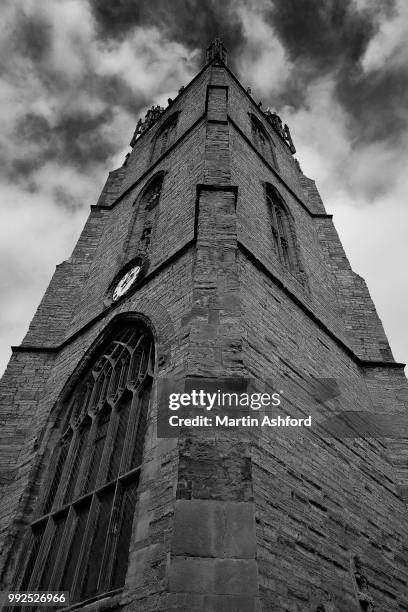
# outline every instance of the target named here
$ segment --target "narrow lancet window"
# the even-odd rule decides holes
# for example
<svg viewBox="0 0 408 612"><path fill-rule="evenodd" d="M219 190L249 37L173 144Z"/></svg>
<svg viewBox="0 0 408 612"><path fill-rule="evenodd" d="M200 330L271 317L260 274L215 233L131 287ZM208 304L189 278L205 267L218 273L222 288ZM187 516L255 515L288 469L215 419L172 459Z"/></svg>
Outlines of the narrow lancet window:
<svg viewBox="0 0 408 612"><path fill-rule="evenodd" d="M295 246L294 233L293 225L291 219L284 203L279 193L273 186L268 184L266 187L266 198L271 220L271 229L274 248L282 264L288 269L294 273L298 271L297 258Z"/></svg>
<svg viewBox="0 0 408 612"><path fill-rule="evenodd" d="M267 161L276 167L276 161L273 149L274 146L270 138L262 124L254 115L250 115L251 123L252 140L255 146L259 152L265 159Z"/></svg>
<svg viewBox="0 0 408 612"><path fill-rule="evenodd" d="M124 263L137 256L148 257L154 237L159 213L159 205L161 197L164 177L164 172L160 172L153 176L142 191L135 203L135 207L132 221L129 225L128 235L124 247Z"/></svg>
<svg viewBox="0 0 408 612"><path fill-rule="evenodd" d="M175 141L176 137L176 132L178 116L178 112L169 118L159 129L154 139L153 148L151 159L152 162L157 159L166 152Z"/></svg>

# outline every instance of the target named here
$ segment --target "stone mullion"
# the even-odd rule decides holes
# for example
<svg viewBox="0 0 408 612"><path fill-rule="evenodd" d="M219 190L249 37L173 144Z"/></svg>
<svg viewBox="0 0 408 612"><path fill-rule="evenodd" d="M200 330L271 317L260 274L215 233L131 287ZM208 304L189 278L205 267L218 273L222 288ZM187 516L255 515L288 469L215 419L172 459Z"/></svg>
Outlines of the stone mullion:
<svg viewBox="0 0 408 612"><path fill-rule="evenodd" d="M80 595L84 579L84 575L83 571L86 567L90 552L90 546L94 533L94 529L97 523L97 518L99 510L99 502L95 493L92 493L92 498L87 518L86 524L75 571L71 589L71 595L74 602Z"/></svg>
<svg viewBox="0 0 408 612"><path fill-rule="evenodd" d="M75 529L75 513L73 508L71 505L67 514L66 522L61 542L61 549L56 561L54 570L50 582L52 587L58 590L60 585L65 567L66 561L70 548Z"/></svg>
<svg viewBox="0 0 408 612"><path fill-rule="evenodd" d="M116 549L117 540L119 536L119 531L117 523L119 515L117 504L120 506L122 490L123 488L117 479L116 481L115 488L107 531L107 535L104 547L103 556L98 581L97 590L101 592L105 590L109 590L114 556Z"/></svg>
<svg viewBox="0 0 408 612"><path fill-rule="evenodd" d="M84 453L82 462L82 466L78 475L77 485L76 490L78 493L78 497L85 495L88 491L85 491L85 484L88 477L89 469L93 453L95 440L98 429L98 417L94 416L89 432L88 436L87 447Z"/></svg>
<svg viewBox="0 0 408 612"><path fill-rule="evenodd" d="M88 427L86 443L85 441L86 446L82 454L82 460L78 470L77 477L74 489L72 493L72 497L70 503L76 500L81 494L83 488L83 484L86 474L87 462L89 455L91 443L91 435L93 424L91 421L91 425ZM82 435L84 435L83 428L82 428ZM90 419L88 414L86 418Z"/></svg>
<svg viewBox="0 0 408 612"><path fill-rule="evenodd" d="M60 542L55 544L59 546L59 550L55 558L54 563L54 568L51 574L50 581L49 585L45 586L50 590L58 590L58 584L54 584L58 578L59 570L63 564L66 554L67 546L65 546L67 538L69 537L70 527L70 523L72 512L72 507L70 507L68 511L65 515L65 522L63 530L61 536ZM56 529L56 526L53 528Z"/></svg>
<svg viewBox="0 0 408 612"><path fill-rule="evenodd" d="M63 448L63 444L61 444L61 438L58 443L52 451L50 459L50 465L53 469L48 469L48 472L46 476L42 493L40 493L40 499L34 514L34 520L37 520L44 516L44 511L51 493L51 489L56 473ZM58 490L61 483L62 473L65 468L63 467L57 487L58 487L51 506L45 514L50 513L54 504ZM67 462L68 454L64 462L64 466Z"/></svg>
<svg viewBox="0 0 408 612"><path fill-rule="evenodd" d="M103 367L99 373L95 375L93 374L94 378L94 382L92 390L90 396L88 404L88 410L94 412L96 409L95 397L99 391L99 380L98 380L102 374L104 370L104 368Z"/></svg>
<svg viewBox="0 0 408 612"><path fill-rule="evenodd" d="M43 534L41 543L28 585L26 590L35 590L37 584L38 584L50 547L54 531L53 528L54 524L50 517L49 517Z"/></svg>
<svg viewBox="0 0 408 612"><path fill-rule="evenodd" d="M14 579L12 583L12 588L18 589L23 581L24 575L26 571L32 549L34 545L35 540L33 532L31 526L27 531L24 538L22 540L20 553L17 558L16 570L14 575Z"/></svg>
<svg viewBox="0 0 408 612"><path fill-rule="evenodd" d="M127 432L120 464L118 476L119 477L133 469L131 465L133 450L132 442L135 443L139 423L141 410L140 411L141 397L140 393L142 389L142 386L138 386L133 393L132 403L129 416Z"/></svg>
<svg viewBox="0 0 408 612"><path fill-rule="evenodd" d="M142 345L143 341L145 337L142 333L139 338L135 346L130 350L131 356L127 378L126 385L126 389L133 394L134 392L134 387L137 386L137 380L140 368L140 361L139 364L139 368L137 372L133 372L133 364L135 359L137 359L138 351ZM135 373L135 378L132 384L132 377Z"/></svg>
<svg viewBox="0 0 408 612"><path fill-rule="evenodd" d="M105 437L104 446L98 472L95 483L95 490L101 487L104 485L109 465L109 462L112 451L112 443L114 442L119 420L119 413L117 409L112 408L111 411L108 428ZM120 398L116 404L118 407L120 400Z"/></svg>
<svg viewBox="0 0 408 612"><path fill-rule="evenodd" d="M75 458L75 454L81 433L79 426L73 433L69 449L58 487L51 510L57 509L63 506L65 493L66 493L66 485L69 479Z"/></svg>

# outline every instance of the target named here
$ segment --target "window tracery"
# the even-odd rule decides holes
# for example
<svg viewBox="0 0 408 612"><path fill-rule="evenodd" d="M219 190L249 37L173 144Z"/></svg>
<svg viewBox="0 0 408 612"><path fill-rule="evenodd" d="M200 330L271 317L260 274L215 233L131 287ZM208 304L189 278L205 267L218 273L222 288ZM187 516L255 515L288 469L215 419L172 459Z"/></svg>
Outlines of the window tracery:
<svg viewBox="0 0 408 612"><path fill-rule="evenodd" d="M124 584L127 569L128 555L142 458L154 364L154 345L150 331L145 327L129 326L116 334L96 360L85 378L75 386L66 403L66 417L62 420L59 439L51 457L48 483L38 516L31 525L26 549L16 582L20 590L34 589L71 591L71 602L81 601L120 587Z"/></svg>

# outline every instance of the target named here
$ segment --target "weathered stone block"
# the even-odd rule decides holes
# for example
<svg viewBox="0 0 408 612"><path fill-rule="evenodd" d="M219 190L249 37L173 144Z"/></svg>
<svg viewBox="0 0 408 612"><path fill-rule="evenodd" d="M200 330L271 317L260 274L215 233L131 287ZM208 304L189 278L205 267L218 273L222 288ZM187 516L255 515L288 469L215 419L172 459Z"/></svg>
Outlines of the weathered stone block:
<svg viewBox="0 0 408 612"><path fill-rule="evenodd" d="M240 502L193 500L177 500L174 512L174 529L172 551L175 555L186 555L204 557L233 558L254 558L256 553L254 507L253 502Z"/></svg>
<svg viewBox="0 0 408 612"><path fill-rule="evenodd" d="M187 591L193 593L216 594L254 596L258 595L258 587L257 568L255 560L239 559L215 559L191 557L174 557L171 563L169 573L169 589L174 592L180 592Z"/></svg>

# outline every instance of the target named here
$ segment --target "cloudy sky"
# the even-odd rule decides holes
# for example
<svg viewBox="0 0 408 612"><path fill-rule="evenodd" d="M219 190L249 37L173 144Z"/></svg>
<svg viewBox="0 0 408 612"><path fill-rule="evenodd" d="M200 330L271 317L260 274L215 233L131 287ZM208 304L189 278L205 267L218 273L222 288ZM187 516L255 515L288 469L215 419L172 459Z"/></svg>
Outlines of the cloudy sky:
<svg viewBox="0 0 408 612"><path fill-rule="evenodd" d="M334 213L336 226L354 269L366 279L398 361L408 362L408 281L405 274L408 257L408 126L408 2L402 0L65 0L2 0L0 10L0 157L0 372L10 356L9 345L20 343L57 263L69 257L92 203L96 203L108 171L122 164L137 118L153 103L163 103L194 76L201 64L202 50L214 36L221 35L229 51L229 64L245 86L251 86L255 99L277 110L290 127L303 171L317 182L328 212Z"/></svg>

